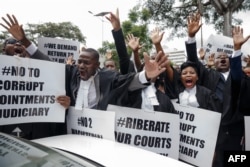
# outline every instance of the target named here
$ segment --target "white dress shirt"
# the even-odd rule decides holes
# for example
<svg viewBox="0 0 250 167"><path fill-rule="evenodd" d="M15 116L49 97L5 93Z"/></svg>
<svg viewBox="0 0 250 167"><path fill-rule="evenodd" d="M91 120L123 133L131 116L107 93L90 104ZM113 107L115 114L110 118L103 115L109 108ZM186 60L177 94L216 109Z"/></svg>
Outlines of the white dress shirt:
<svg viewBox="0 0 250 167"><path fill-rule="evenodd" d="M180 104L185 105L186 105L194 107L199 107L199 106L196 96L196 86L192 87L194 88L188 89L186 88L183 92L179 94L179 98Z"/></svg>
<svg viewBox="0 0 250 167"><path fill-rule="evenodd" d="M143 89L141 93L142 100L141 109L145 111L154 112L154 105L159 105L159 104L156 94L156 89L153 82L152 84L151 82L151 85Z"/></svg>
<svg viewBox="0 0 250 167"><path fill-rule="evenodd" d="M94 80L94 76L91 76L87 81L81 80L80 82L80 86L77 93L76 103L75 105L75 109L82 110L84 108L92 108L97 104L96 97L96 90Z"/></svg>

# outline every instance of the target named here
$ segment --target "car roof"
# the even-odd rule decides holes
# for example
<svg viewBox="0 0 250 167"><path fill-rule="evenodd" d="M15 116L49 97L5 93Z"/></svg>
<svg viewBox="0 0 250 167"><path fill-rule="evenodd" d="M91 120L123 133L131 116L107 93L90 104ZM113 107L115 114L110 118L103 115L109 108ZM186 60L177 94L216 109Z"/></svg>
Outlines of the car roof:
<svg viewBox="0 0 250 167"><path fill-rule="evenodd" d="M104 167L100 164L87 158L82 156L80 157L70 153L42 145L38 143L33 142L29 140L21 138L0 132L0 167L24 167L43 166L43 167L47 166L60 167L64 166L85 167Z"/></svg>
<svg viewBox="0 0 250 167"><path fill-rule="evenodd" d="M169 167L190 167L191 165L156 153L132 146L125 144L120 143L105 139L100 139L92 137L85 136L79 135L68 134L64 135L32 140L35 142L51 147L71 152L88 158L108 167L142 166L146 167L148 166L152 167L153 166L162 167L167 165Z"/></svg>

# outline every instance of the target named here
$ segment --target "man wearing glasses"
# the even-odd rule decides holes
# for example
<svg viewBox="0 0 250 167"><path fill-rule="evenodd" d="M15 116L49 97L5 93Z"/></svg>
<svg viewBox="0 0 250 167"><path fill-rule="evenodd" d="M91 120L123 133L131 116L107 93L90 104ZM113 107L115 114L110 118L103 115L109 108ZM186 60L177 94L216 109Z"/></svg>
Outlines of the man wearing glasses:
<svg viewBox="0 0 250 167"><path fill-rule="evenodd" d="M3 44L3 54L5 55L14 56L25 57L29 57L29 54L27 53L25 48L20 41L18 41L14 38L12 37L10 37L6 39Z"/></svg>

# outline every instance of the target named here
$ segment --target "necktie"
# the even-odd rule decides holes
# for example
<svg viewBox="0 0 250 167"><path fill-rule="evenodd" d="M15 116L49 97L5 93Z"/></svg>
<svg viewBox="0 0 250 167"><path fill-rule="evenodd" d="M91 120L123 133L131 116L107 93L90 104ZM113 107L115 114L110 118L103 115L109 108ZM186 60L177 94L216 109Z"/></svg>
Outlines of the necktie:
<svg viewBox="0 0 250 167"><path fill-rule="evenodd" d="M223 75L221 73L216 89L216 94L221 101L223 101L223 94L225 86L225 80Z"/></svg>
<svg viewBox="0 0 250 167"><path fill-rule="evenodd" d="M93 78L88 79L90 80L85 81L81 80L80 85L78 92L78 93L75 106L76 109L81 110L84 108L89 108L89 94L91 83L93 82Z"/></svg>

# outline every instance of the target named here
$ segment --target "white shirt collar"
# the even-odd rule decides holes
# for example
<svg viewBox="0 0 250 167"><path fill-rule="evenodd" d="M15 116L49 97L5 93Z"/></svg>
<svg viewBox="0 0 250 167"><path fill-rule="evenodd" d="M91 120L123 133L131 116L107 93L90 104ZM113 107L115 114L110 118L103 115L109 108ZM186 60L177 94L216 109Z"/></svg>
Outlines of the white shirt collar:
<svg viewBox="0 0 250 167"><path fill-rule="evenodd" d="M152 106L156 105L159 105L158 98L157 100L156 93L156 89L154 85L154 83L150 83L152 84L142 90L141 97L142 95L142 100L141 109L145 111L150 111L150 112L154 111L154 107Z"/></svg>
<svg viewBox="0 0 250 167"><path fill-rule="evenodd" d="M199 107L199 106L196 95L196 85L192 88L188 89L186 88L183 92L179 94L179 98L180 104L186 105L194 107Z"/></svg>
<svg viewBox="0 0 250 167"><path fill-rule="evenodd" d="M226 71L228 72L222 72L220 73L224 76L225 82L228 78L230 70Z"/></svg>

